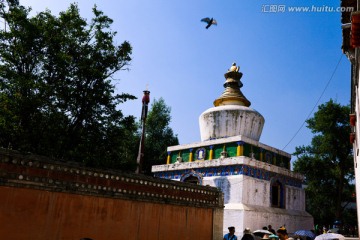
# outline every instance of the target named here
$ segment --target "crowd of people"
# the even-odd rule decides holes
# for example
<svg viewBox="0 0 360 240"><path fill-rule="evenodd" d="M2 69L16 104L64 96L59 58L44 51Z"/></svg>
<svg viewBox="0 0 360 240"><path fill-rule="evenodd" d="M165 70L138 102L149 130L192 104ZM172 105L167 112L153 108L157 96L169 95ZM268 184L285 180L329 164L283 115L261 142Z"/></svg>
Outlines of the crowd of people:
<svg viewBox="0 0 360 240"><path fill-rule="evenodd" d="M349 225L328 225L328 226L316 224L315 226L315 230L314 231L316 235L318 235L331 232L336 233L338 233L348 237L358 237L358 231L357 226Z"/></svg>
<svg viewBox="0 0 360 240"><path fill-rule="evenodd" d="M333 224L333 228L329 229L325 226L315 225L315 230L300 230L293 233L289 235L285 227L285 225L280 227L275 231L270 224L259 230L252 232L250 228L245 228L240 238L235 235L235 227L233 226L229 227L229 233L225 234L223 240L314 240L318 235L325 234L340 234L344 236L353 237L358 237L358 232L357 227L334 225Z"/></svg>
<svg viewBox="0 0 360 240"><path fill-rule="evenodd" d="M285 226L280 227L277 231L274 230L271 225L266 226L268 227L263 227L263 230L265 230L273 234L267 234L265 233L260 236L255 236L252 232L250 228L245 228L243 232L243 236L242 236L241 240L290 240L294 238L289 238L287 231L285 227ZM228 228L229 232L230 233L225 234L223 240L238 240L238 238L235 234L235 228L236 227L232 226Z"/></svg>

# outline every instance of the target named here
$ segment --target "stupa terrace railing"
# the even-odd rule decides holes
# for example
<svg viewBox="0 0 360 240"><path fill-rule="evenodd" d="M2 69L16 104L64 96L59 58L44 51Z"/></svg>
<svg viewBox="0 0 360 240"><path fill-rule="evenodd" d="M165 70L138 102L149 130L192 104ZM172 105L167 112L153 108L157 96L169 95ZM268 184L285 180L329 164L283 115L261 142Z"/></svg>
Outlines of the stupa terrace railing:
<svg viewBox="0 0 360 240"><path fill-rule="evenodd" d="M274 148L253 140L242 137L233 137L231 138L216 139L199 143L184 145L180 145L172 147L168 147L168 153L166 161L166 164L174 164L180 162L209 161L216 159L219 159L231 157L238 157L243 156L251 158L290 170L291 155L283 151Z"/></svg>

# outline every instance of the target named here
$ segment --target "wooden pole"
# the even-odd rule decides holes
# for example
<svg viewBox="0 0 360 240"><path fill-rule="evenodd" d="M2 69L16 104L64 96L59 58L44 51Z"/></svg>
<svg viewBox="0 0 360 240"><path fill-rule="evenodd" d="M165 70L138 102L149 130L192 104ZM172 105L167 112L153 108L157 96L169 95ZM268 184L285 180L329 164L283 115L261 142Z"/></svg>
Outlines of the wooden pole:
<svg viewBox="0 0 360 240"><path fill-rule="evenodd" d="M148 104L150 101L150 91L146 90L145 89L144 94L142 100L142 113L141 117L142 125L142 132L140 141L139 150L137 158L137 166L136 173L143 173L143 160L144 156L145 136L145 128L147 115L148 109Z"/></svg>

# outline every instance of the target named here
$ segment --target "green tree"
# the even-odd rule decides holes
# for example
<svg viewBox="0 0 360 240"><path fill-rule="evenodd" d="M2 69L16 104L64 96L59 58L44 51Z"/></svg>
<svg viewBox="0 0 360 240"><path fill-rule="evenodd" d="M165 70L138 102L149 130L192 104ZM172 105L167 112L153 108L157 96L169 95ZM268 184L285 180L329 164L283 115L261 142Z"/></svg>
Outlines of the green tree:
<svg viewBox="0 0 360 240"><path fill-rule="evenodd" d="M332 224L335 219L342 220L347 203L352 200L352 193L354 193L354 186L351 184L354 178L353 165L352 147L349 141L350 126L348 121L350 110L349 106L343 106L331 100L319 106L317 111L314 116L306 121L308 127L314 135L310 146L305 146L297 147L295 154L298 158L294 163L294 171L304 174L306 187L306 205L308 212L312 214L316 222L322 224Z"/></svg>
<svg viewBox="0 0 360 240"><path fill-rule="evenodd" d="M146 121L145 136L145 147L143 165L143 170L145 174L151 174L151 166L154 165L165 164L167 156L167 147L169 146L178 145L179 143L177 136L173 132L169 125L171 121L171 108L165 104L163 97L158 100L154 99L148 114Z"/></svg>
<svg viewBox="0 0 360 240"><path fill-rule="evenodd" d="M32 17L29 16L31 9L23 7L15 0L8 0L6 5L3 0L0 4L0 16L6 23L6 28L0 29L0 142L1 146L52 157L86 163L88 166L105 167L112 167L125 169L135 167L136 151L134 146L136 141L136 126L134 116L124 116L118 108L119 103L136 98L128 93L115 94L115 87L112 83L113 77L117 71L125 69L131 59L130 55L132 50L130 44L126 41L117 46L112 43L117 32L113 32L109 29L113 21L109 18L95 6L93 10L93 17L89 23L80 16L77 4L71 4L68 9L57 16L52 15L50 11L41 12Z"/></svg>

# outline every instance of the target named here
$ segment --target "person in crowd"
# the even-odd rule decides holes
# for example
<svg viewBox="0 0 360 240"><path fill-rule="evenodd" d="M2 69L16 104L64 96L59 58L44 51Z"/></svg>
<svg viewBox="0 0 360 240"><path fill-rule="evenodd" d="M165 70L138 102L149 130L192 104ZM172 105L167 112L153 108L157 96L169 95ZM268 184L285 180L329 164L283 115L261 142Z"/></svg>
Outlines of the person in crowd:
<svg viewBox="0 0 360 240"><path fill-rule="evenodd" d="M287 231L285 227L283 226L281 227L277 230L277 235L279 238L279 240L285 240L289 239Z"/></svg>
<svg viewBox="0 0 360 240"><path fill-rule="evenodd" d="M235 234L235 227L233 226L229 227L228 226L229 233L225 234L223 240L237 240L237 236Z"/></svg>
<svg viewBox="0 0 360 240"><path fill-rule="evenodd" d="M245 228L243 234L244 232L244 234L241 240L255 240L255 238L250 229L251 228Z"/></svg>
<svg viewBox="0 0 360 240"><path fill-rule="evenodd" d="M273 230L272 225L268 225L268 231L272 232L275 236L276 234L276 233L274 229Z"/></svg>

